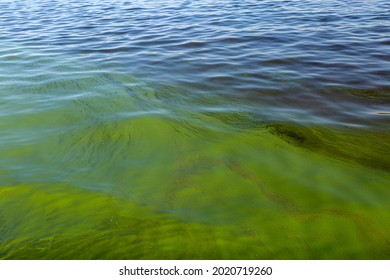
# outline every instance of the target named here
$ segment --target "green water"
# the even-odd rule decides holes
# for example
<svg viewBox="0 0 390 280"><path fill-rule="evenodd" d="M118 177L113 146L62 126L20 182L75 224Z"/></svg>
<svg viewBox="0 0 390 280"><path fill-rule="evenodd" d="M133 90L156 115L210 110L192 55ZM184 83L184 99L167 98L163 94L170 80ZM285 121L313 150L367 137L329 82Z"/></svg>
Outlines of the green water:
<svg viewBox="0 0 390 280"><path fill-rule="evenodd" d="M390 149L389 102L390 93L387 24L389 4L384 0L356 1L346 4L336 1L224 1L157 1L84 1L64 0L22 1L0 1L0 259L390 259Z"/></svg>
<svg viewBox="0 0 390 280"><path fill-rule="evenodd" d="M1 130L8 136L2 140L1 153L2 163L0 197L0 215L1 257L7 259L216 259L344 259L389 258L390 221L389 217L390 203L388 184L390 180L387 148L380 143L389 143L389 134L385 132L296 125L289 123L255 123L245 112L200 114L180 112L188 121L172 118L163 113L169 107L157 97L163 93L131 77L97 72L94 78L50 83L36 89L39 95L35 99L56 100L38 103L32 113L28 114L30 99L9 99L4 102L15 106L16 114L2 115ZM95 93L90 96L74 96L67 94L60 103L50 94L63 90L68 93L82 88ZM9 91L22 91L11 85L3 95L12 96ZM22 132L29 138L14 140Z"/></svg>

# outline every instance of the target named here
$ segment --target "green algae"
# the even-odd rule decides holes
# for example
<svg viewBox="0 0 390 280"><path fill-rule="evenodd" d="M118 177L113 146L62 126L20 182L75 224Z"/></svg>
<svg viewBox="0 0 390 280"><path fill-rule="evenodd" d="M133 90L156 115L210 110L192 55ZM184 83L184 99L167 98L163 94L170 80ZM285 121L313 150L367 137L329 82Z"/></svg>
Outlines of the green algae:
<svg viewBox="0 0 390 280"><path fill-rule="evenodd" d="M283 259L370 258L388 258L388 223L386 219L387 214L367 205L359 209L354 203L337 208L328 208L329 202L325 206L317 203L324 199L311 197L318 201L310 206L301 206L291 198L285 197L270 188L256 176L250 175L249 171L231 161L227 165L226 170L232 170L229 180L235 179L230 186L249 181L246 187L252 189L247 192L241 188L232 191L222 190L221 184L217 182L210 184L209 191L188 187L176 191L170 211L156 207L136 204L115 195L81 190L64 185L50 186L22 186L2 187L1 192L1 257L8 259L218 259L246 259L269 258ZM207 214L213 213L214 217L198 218L177 215L173 209L178 209ZM233 202L238 203L242 206L236 210ZM219 199L214 192L221 193Z"/></svg>
<svg viewBox="0 0 390 280"><path fill-rule="evenodd" d="M336 158L348 162L361 164L372 168L381 169L385 171L390 171L390 156L387 151L390 149L390 133L381 131L371 131L366 129L352 128L335 128L312 126L311 127L288 123L271 123L264 126L273 134L276 135L288 143L326 156L332 158Z"/></svg>
<svg viewBox="0 0 390 280"><path fill-rule="evenodd" d="M91 167L85 172L71 178L72 184L48 183L2 187L0 196L1 222L1 257L5 259L257 259L346 259L389 258L388 188L389 175L383 171L330 158L289 144L265 130L255 130L229 136L210 131L208 136L195 138L175 132L166 120L138 118L130 124L118 122L119 127L97 126L89 133L85 129L80 142L66 146L60 157L69 153L78 155L80 163L75 169ZM92 186L104 182L111 187L102 192L104 188L88 190L87 182ZM103 142L107 142L97 152L95 147ZM133 132L130 142L126 132ZM119 161L115 168L110 166ZM69 134L69 141L75 137ZM153 130L153 138L148 135ZM78 187L86 185L85 190Z"/></svg>
<svg viewBox="0 0 390 280"><path fill-rule="evenodd" d="M51 74L40 84L33 83L34 77L23 81L28 84L2 84L0 95L2 110L0 128L4 136L0 140L0 258L5 259L388 259L390 255L389 182L389 133L382 130L295 124L291 122L255 121L250 114L241 111L223 112L193 109L188 103L200 108L219 104L220 99L191 96L184 89L171 86L147 84L129 75L95 69L92 77L77 72L78 67L65 66L52 69L56 74L74 72L71 76L57 78Z"/></svg>

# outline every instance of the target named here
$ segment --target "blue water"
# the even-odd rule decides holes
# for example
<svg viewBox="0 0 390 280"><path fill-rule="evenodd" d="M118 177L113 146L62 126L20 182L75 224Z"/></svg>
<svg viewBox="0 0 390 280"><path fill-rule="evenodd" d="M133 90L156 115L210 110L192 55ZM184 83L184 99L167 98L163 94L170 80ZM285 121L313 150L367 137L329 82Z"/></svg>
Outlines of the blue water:
<svg viewBox="0 0 390 280"><path fill-rule="evenodd" d="M151 82L172 84L185 87L188 92L184 97L172 96L186 107L200 99L212 97L218 99L223 95L226 100L207 106L190 108L197 111L230 110L232 105L250 113L258 120L295 120L299 122L322 123L339 125L382 126L389 117L377 114L388 109L390 66L389 16L390 4L386 1L273 1L169 1L1 1L1 24L2 60L7 66L14 63L12 58L31 64L36 63L35 73L41 71L38 56L55 59L60 55L71 57L79 63L92 63L96 66L131 74ZM36 57L29 57L30 50L37 52Z"/></svg>
<svg viewBox="0 0 390 280"><path fill-rule="evenodd" d="M0 258L319 258L389 258L389 245L390 143L390 2L383 0L350 1L322 0L236 0L172 0L150 1L0 0L0 197L0 241L5 249L0 251ZM137 254L114 249L108 252L107 245L97 242L102 235L113 242L135 246ZM57 249L48 245L36 250L48 237L65 245ZM161 246L150 251L148 246L159 242ZM66 244L72 248L79 246L80 251L70 251ZM200 247L199 252L189 253L193 247ZM140 223L140 230L128 231ZM201 248L201 242L213 249ZM157 227L151 225L156 221L162 221ZM98 245L91 249L88 241ZM262 243L258 249L246 250Z"/></svg>

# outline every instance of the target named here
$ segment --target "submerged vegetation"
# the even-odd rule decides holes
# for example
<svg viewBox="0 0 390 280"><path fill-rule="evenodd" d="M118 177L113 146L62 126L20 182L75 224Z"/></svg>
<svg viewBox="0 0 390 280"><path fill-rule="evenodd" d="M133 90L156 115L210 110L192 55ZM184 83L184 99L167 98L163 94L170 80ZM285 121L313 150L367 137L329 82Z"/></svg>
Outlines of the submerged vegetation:
<svg viewBox="0 0 390 280"><path fill-rule="evenodd" d="M333 1L311 0L287 1L263 0L185 1L43 0L37 1L7 0L0 4L0 259L390 259L390 138L389 29L389 1Z"/></svg>
<svg viewBox="0 0 390 280"><path fill-rule="evenodd" d="M2 151L3 158L23 162L28 170L3 169L2 178L8 178L8 185L0 187L0 257L6 259L258 259L346 259L389 258L390 227L389 220L388 172L389 162L383 143L389 136L387 132L369 132L356 129L335 129L297 125L290 123L271 123L251 126L249 116L235 114L190 115L197 118L190 123L160 115L124 115L120 119L121 108L138 105L144 93L151 99L159 94L149 89L144 91L110 82L113 94L107 98L75 99L69 102L70 107L44 118L48 128L51 122L60 128L78 122L64 133L56 131L42 136L33 144L11 147ZM138 102L130 97L138 93ZM35 123L28 117L27 124Z"/></svg>

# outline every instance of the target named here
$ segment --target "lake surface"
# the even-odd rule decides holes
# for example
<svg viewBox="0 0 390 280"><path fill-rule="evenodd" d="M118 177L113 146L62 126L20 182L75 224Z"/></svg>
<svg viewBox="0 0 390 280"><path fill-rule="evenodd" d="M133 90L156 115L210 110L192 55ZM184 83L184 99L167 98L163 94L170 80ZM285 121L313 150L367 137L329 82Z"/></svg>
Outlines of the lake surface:
<svg viewBox="0 0 390 280"><path fill-rule="evenodd" d="M390 2L383 0L350 1L322 0L281 1L277 0L170 0L152 1L0 0L0 258L5 259L390 259Z"/></svg>

